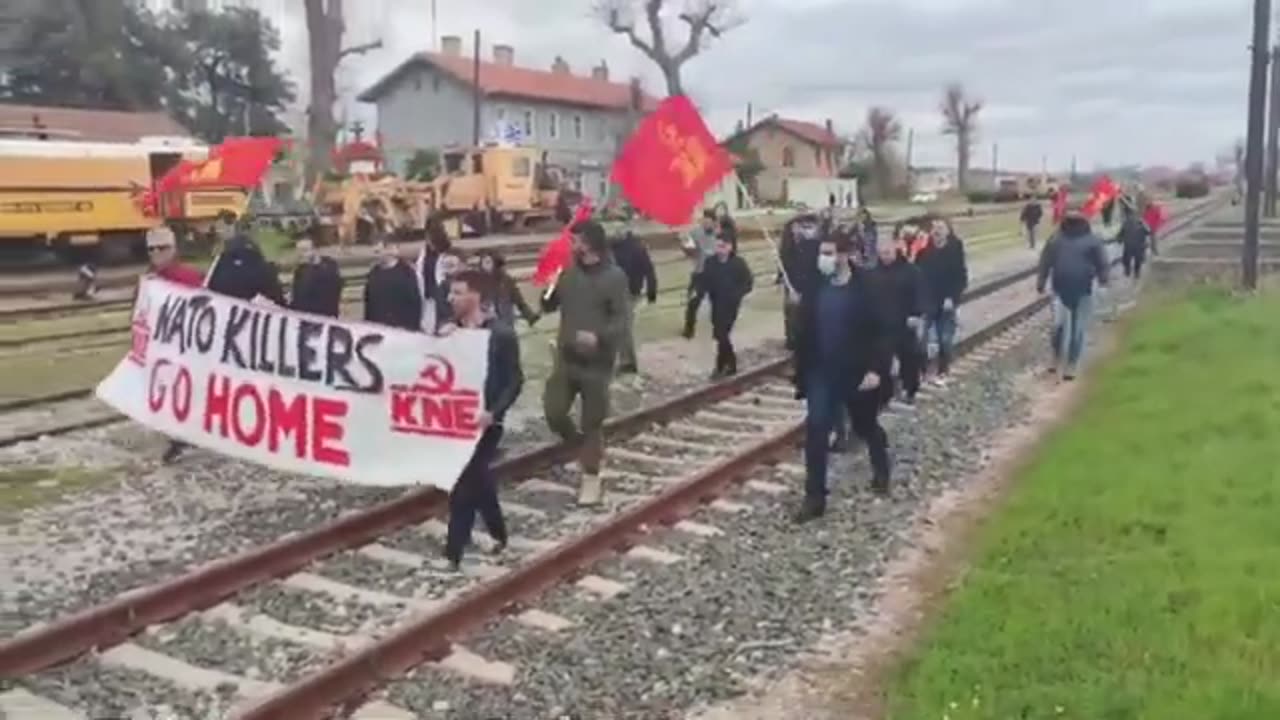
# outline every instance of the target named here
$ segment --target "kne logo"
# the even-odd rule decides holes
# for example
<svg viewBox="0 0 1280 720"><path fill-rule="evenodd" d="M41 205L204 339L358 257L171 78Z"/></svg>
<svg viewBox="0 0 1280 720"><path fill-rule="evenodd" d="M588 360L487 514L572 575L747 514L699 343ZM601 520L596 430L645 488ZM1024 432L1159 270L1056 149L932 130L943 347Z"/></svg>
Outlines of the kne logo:
<svg viewBox="0 0 1280 720"><path fill-rule="evenodd" d="M482 409L480 396L476 390L455 388L456 372L451 363L441 355L427 355L425 365L412 385L396 384L390 386L391 412L391 428L393 432L465 440L477 438L480 432L477 418Z"/></svg>

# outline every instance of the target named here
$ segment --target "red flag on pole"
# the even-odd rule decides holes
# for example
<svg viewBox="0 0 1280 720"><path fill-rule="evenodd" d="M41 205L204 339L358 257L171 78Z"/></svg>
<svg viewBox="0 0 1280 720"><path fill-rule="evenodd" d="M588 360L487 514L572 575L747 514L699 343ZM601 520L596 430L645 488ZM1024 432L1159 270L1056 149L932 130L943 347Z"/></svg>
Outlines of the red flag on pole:
<svg viewBox="0 0 1280 720"><path fill-rule="evenodd" d="M1089 197L1082 207L1082 212L1085 217L1090 218L1099 213L1106 204L1120 195L1120 187L1114 183L1109 176L1104 175L1094 183Z"/></svg>
<svg viewBox="0 0 1280 720"><path fill-rule="evenodd" d="M536 287L545 287L555 281L561 271L569 265L572 257L572 228L580 222L590 219L593 210L589 198L584 198L578 205L573 218L562 230L560 234L546 245L540 253L534 272L532 280Z"/></svg>
<svg viewBox="0 0 1280 720"><path fill-rule="evenodd" d="M231 187L252 188L260 183L282 145L282 140L274 137L243 137L227 139L220 145L213 148L207 159L199 162L182 161L157 182L156 193L162 193L197 187Z"/></svg>
<svg viewBox="0 0 1280 720"><path fill-rule="evenodd" d="M634 207L651 218L670 226L687 225L708 191L732 169L732 162L728 153L718 145L690 100L684 96L674 96L667 99L639 125L614 163L611 176Z"/></svg>

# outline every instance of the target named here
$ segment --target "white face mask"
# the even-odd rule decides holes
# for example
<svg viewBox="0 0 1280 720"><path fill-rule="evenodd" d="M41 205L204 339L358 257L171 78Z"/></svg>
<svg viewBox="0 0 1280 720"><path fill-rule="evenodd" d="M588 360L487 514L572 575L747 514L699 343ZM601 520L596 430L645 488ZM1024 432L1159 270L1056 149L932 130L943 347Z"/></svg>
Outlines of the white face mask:
<svg viewBox="0 0 1280 720"><path fill-rule="evenodd" d="M833 255L819 255L817 259L817 266L820 273L827 276L835 275L837 268L837 258Z"/></svg>

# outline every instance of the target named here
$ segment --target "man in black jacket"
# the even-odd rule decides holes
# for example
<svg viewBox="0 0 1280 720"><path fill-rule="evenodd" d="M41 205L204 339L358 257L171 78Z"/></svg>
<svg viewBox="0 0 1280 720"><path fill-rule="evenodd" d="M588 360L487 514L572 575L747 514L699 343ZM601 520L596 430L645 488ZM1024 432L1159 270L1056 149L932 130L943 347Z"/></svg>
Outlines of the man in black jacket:
<svg viewBox="0 0 1280 720"><path fill-rule="evenodd" d="M1033 251L1036 246L1036 230L1043 217L1043 208L1038 200L1032 199L1024 206L1021 212L1020 218L1026 230L1026 234L1029 246Z"/></svg>
<svg viewBox="0 0 1280 720"><path fill-rule="evenodd" d="M377 244L379 258L368 274L364 289L364 320L414 332L422 331L423 300L420 295L414 269L402 255L402 249L393 238L384 236Z"/></svg>
<svg viewBox="0 0 1280 720"><path fill-rule="evenodd" d="M872 489L881 494L888 492L890 477L887 437L877 418L892 393L893 320L885 313L892 299L880 296L876 288L866 282L866 270L855 270L851 261L851 243L845 238L822 240L816 263L820 279L802 301L798 321L795 359L797 397L807 400L805 453L806 475L805 499L794 520L803 523L824 515L826 506L829 440L836 409L845 406L855 433L865 441L873 470Z"/></svg>
<svg viewBox="0 0 1280 720"><path fill-rule="evenodd" d="M712 376L713 380L737 374L737 357L731 339L732 329L738 317L742 301L753 289L753 276L745 260L737 254L737 246L733 239L722 237L717 240L715 255L707 261L703 274L703 280L711 303L713 334L717 344L715 367Z"/></svg>
<svg viewBox="0 0 1280 720"><path fill-rule="evenodd" d="M223 250L215 259L205 286L211 291L249 302L259 295L282 307L287 307L277 268L265 258L258 247L246 233L238 233L225 241Z"/></svg>
<svg viewBox="0 0 1280 720"><path fill-rule="evenodd" d="M1149 243L1153 244L1153 235L1150 229L1130 206L1126 205L1123 209L1123 220L1115 239L1122 249L1122 265L1124 276L1136 279L1140 278L1141 270L1145 260Z"/></svg>
<svg viewBox="0 0 1280 720"><path fill-rule="evenodd" d="M909 262L894 244L886 242L877 247L878 265L870 274L870 281L877 290L872 295L884 299L886 316L891 318L895 339L895 354L898 361L898 376L908 405L913 404L920 385L920 379L924 358L922 354L918 334L926 302L919 268Z"/></svg>
<svg viewBox="0 0 1280 720"><path fill-rule="evenodd" d="M784 289L784 325L787 349L794 350L796 339L796 317L805 294L814 286L818 277L815 263L818 255L818 246L830 229L817 214L807 213L791 219L783 227L779 254L786 280L791 286Z"/></svg>
<svg viewBox="0 0 1280 720"><path fill-rule="evenodd" d="M1073 380L1084 348L1093 308L1093 290L1095 281L1105 287L1108 283L1109 265L1102 241L1093 233L1088 219L1077 208L1065 213L1058 232L1048 240L1042 251L1037 279L1037 292L1043 292L1050 277L1055 298L1053 314L1052 351L1054 361L1048 372L1055 375L1061 370L1065 381Z"/></svg>
<svg viewBox="0 0 1280 720"><path fill-rule="evenodd" d="M471 459L458 478L450 496L450 513L445 554L452 570L458 570L465 546L469 544L477 513L481 516L498 552L505 548L509 537L498 498L496 479L491 469L503 432L504 415L519 397L524 379L517 336L510 324L484 313L482 300L489 279L481 271L465 270L451 278L449 297L454 322L443 325L439 334L446 335L459 328L485 329L489 331L488 366L484 386L484 410L477 420L483 431Z"/></svg>
<svg viewBox="0 0 1280 720"><path fill-rule="evenodd" d="M343 280L337 263L333 258L321 255L316 249L312 239L303 237L297 241L295 247L299 255L299 262L294 270L291 288L291 309L298 311L331 317L339 317Z"/></svg>
<svg viewBox="0 0 1280 720"><path fill-rule="evenodd" d="M937 384L944 385L949 370L957 327L956 314L960 299L967 287L968 277L964 246L945 219L933 219L929 244L917 255L916 263L920 268L925 284L925 292L928 302L922 325L922 351L927 354L931 336L936 336L938 352Z"/></svg>
<svg viewBox="0 0 1280 720"><path fill-rule="evenodd" d="M612 248L615 264L626 274L632 303L628 310L626 327L620 342L617 375L638 373L638 364L635 347L634 334L634 313L642 295L647 295L648 304L656 303L658 289L656 271L649 252L645 245L637 238L631 230L627 228L614 242Z"/></svg>

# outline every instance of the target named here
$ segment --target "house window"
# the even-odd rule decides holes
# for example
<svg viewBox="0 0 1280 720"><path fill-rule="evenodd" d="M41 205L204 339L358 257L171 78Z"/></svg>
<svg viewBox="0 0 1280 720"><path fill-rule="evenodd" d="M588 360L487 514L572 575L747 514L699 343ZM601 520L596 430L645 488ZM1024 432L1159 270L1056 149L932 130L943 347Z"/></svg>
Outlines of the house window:
<svg viewBox="0 0 1280 720"><path fill-rule="evenodd" d="M506 109L501 107L496 109L496 119L500 122L504 122L506 118Z"/></svg>
<svg viewBox="0 0 1280 720"><path fill-rule="evenodd" d="M822 152L821 148L815 148L815 162L816 166L820 168L823 166L822 157Z"/></svg>
<svg viewBox="0 0 1280 720"><path fill-rule="evenodd" d="M608 128L607 119L601 118L597 126L598 141L603 143L608 138Z"/></svg>
<svg viewBox="0 0 1280 720"><path fill-rule="evenodd" d="M559 136L559 117L557 113L551 112L548 116L549 120L548 131L548 137L551 139L557 139Z"/></svg>
<svg viewBox="0 0 1280 720"><path fill-rule="evenodd" d="M439 75L433 74L432 78L432 82L433 92L439 93L441 85L441 80Z"/></svg>
<svg viewBox="0 0 1280 720"><path fill-rule="evenodd" d="M581 115L574 115L573 120L573 126L574 138L580 140L583 138L583 119Z"/></svg>
<svg viewBox="0 0 1280 720"><path fill-rule="evenodd" d="M523 126L523 135L527 138L533 138L535 135L535 125L534 112L530 110L526 110L524 113Z"/></svg>
<svg viewBox="0 0 1280 720"><path fill-rule="evenodd" d="M414 90L417 91L422 91L422 79L421 75L416 75L413 80Z"/></svg>
<svg viewBox="0 0 1280 720"><path fill-rule="evenodd" d="M782 167L791 168L795 167L795 156L794 149L790 146L784 146L782 153Z"/></svg>

